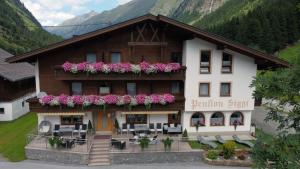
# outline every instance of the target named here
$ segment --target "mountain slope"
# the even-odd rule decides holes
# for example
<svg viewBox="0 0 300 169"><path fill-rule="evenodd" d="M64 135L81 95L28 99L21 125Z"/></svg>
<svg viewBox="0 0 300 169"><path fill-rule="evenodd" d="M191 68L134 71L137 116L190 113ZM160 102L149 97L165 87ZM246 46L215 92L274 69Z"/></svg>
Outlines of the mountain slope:
<svg viewBox="0 0 300 169"><path fill-rule="evenodd" d="M44 30L42 28L40 24L28 10L24 6L19 0L0 0L0 47L8 51L13 54L17 54L25 52L57 41L62 39L60 37L52 35Z"/></svg>
<svg viewBox="0 0 300 169"><path fill-rule="evenodd" d="M269 53L273 53L281 49L285 48L288 44L292 44L300 38L300 10L296 8L300 1L298 0L230 0L217 10L214 12L206 16L199 22L195 23L195 26L204 28L211 32L218 34L251 47L259 49ZM234 8L238 6L240 8Z"/></svg>
<svg viewBox="0 0 300 169"><path fill-rule="evenodd" d="M66 38L69 38L75 35L86 33L97 29L105 27L111 24L113 24L137 17L149 13L156 15L159 14L171 17L178 20L188 23L192 22L213 11L222 5L222 4L228 0L134 0L122 5L117 7L109 11L105 11L86 20L80 23L80 24L88 26L80 26L64 28L58 27L49 31L58 35L60 35ZM67 29L69 31L63 31Z"/></svg>
<svg viewBox="0 0 300 169"><path fill-rule="evenodd" d="M298 42L292 45L291 45L284 49L279 52L278 55L279 57L291 63L296 63L297 57L299 60L300 54L300 41L298 41Z"/></svg>

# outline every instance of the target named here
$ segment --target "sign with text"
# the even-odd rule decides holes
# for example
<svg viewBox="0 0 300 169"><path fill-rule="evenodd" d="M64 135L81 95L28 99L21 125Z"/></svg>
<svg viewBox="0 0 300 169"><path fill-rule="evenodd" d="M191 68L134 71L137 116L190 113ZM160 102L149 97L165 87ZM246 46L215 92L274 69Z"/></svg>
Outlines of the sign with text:
<svg viewBox="0 0 300 169"><path fill-rule="evenodd" d="M202 100L192 99L191 102L191 106L192 110L233 110L248 110L253 109L254 103L255 102L251 99L212 99L208 99Z"/></svg>

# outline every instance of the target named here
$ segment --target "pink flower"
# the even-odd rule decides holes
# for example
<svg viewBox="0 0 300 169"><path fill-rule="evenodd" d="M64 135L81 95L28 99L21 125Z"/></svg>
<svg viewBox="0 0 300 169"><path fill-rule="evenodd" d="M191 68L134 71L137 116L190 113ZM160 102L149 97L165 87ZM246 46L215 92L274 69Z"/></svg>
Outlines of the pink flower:
<svg viewBox="0 0 300 169"><path fill-rule="evenodd" d="M45 105L50 104L50 103L54 98L54 96L52 95L48 95L43 97L42 97L40 101L41 103L41 104Z"/></svg>
<svg viewBox="0 0 300 169"><path fill-rule="evenodd" d="M160 100L160 96L156 94L152 94L151 96L150 94L151 102L154 104L158 104Z"/></svg>
<svg viewBox="0 0 300 169"><path fill-rule="evenodd" d="M180 70L181 67L179 63L169 63L168 66L170 66L174 72L175 71Z"/></svg>
<svg viewBox="0 0 300 169"><path fill-rule="evenodd" d="M156 69L160 72L164 72L166 65L162 63L157 63L154 65Z"/></svg>
<svg viewBox="0 0 300 169"><path fill-rule="evenodd" d="M129 63L124 63L120 65L121 69L125 70L123 71L126 72L130 72L131 70L131 64Z"/></svg>
<svg viewBox="0 0 300 169"><path fill-rule="evenodd" d="M67 105L68 101L68 96L64 95L65 94L60 94L62 95L58 96L59 103L65 105Z"/></svg>
<svg viewBox="0 0 300 169"><path fill-rule="evenodd" d="M119 68L119 65L117 64L107 64L109 68L112 72L118 72Z"/></svg>
<svg viewBox="0 0 300 169"><path fill-rule="evenodd" d="M104 99L105 103L110 104L116 104L118 101L118 96L116 95L107 95L103 97L105 98Z"/></svg>
<svg viewBox="0 0 300 169"><path fill-rule="evenodd" d="M71 63L67 61L68 62L65 62L62 66L62 67L64 70L64 71L68 72L66 71L71 71L72 65L72 63Z"/></svg>
<svg viewBox="0 0 300 169"><path fill-rule="evenodd" d="M173 103L175 101L175 97L173 95L169 94L164 94L163 97L166 103Z"/></svg>
<svg viewBox="0 0 300 169"><path fill-rule="evenodd" d="M125 95L123 96L124 102L124 104L129 104L131 101L131 96L129 95Z"/></svg>
<svg viewBox="0 0 300 169"><path fill-rule="evenodd" d="M147 95L141 94L140 94L136 96L136 100L138 104L144 104L146 96Z"/></svg>
<svg viewBox="0 0 300 169"><path fill-rule="evenodd" d="M82 96L76 95L74 95L73 98L73 102L78 105L82 105L84 100L83 100Z"/></svg>
<svg viewBox="0 0 300 169"><path fill-rule="evenodd" d="M94 63L93 66L96 71L99 72L101 71L104 63L102 62L96 62L98 63Z"/></svg>
<svg viewBox="0 0 300 169"><path fill-rule="evenodd" d="M87 63L85 62L81 63L80 63L75 66L77 66L77 70L80 71L84 71L86 69L87 65Z"/></svg>
<svg viewBox="0 0 300 169"><path fill-rule="evenodd" d="M144 71L145 71L150 68L150 64L144 61L140 63L141 70Z"/></svg>

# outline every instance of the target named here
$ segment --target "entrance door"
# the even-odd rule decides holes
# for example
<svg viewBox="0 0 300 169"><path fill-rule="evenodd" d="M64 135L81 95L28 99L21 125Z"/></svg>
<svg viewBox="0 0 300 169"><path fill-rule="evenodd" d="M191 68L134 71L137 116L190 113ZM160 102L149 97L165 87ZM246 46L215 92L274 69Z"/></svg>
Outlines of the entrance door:
<svg viewBox="0 0 300 169"><path fill-rule="evenodd" d="M112 123L111 114L106 112L105 113L103 112L99 112L98 114L98 118L97 131L112 131L113 127Z"/></svg>

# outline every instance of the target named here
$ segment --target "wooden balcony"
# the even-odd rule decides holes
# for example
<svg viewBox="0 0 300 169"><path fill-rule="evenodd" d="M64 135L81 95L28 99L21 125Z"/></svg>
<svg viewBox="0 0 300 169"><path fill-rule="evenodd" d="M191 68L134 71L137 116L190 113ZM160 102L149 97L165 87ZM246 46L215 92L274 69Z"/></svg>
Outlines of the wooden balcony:
<svg viewBox="0 0 300 169"><path fill-rule="evenodd" d="M107 105L106 106L105 110L108 112L123 111L173 111L184 110L185 99L183 98L176 98L175 102L171 104L163 105L158 104L152 105L150 109L146 109L145 105L140 105L132 107L130 110L128 106ZM64 107L56 106L42 106L37 98L33 98L28 100L27 100L30 104L30 111L32 112L36 112L40 113L45 112L64 112L85 111L103 111L103 107L97 106L91 106L83 108L82 106L77 106L73 108L62 106Z"/></svg>
<svg viewBox="0 0 300 169"><path fill-rule="evenodd" d="M101 73L93 74L81 73L73 74L69 72L65 72L61 66L55 66L54 72L56 81L57 80L66 80L64 81L73 80L129 80L136 81L141 80L145 81L150 80L185 80L185 75L186 67L181 68L178 72L165 73L147 74L143 73L139 74L129 73L121 73L123 74L117 73L107 73L109 74Z"/></svg>

